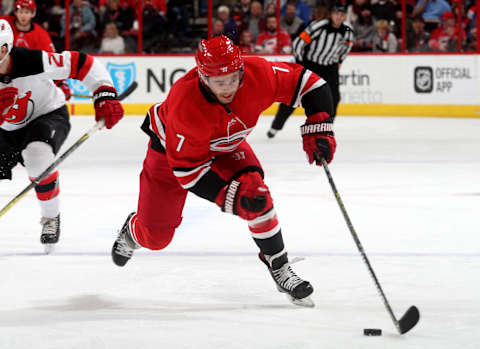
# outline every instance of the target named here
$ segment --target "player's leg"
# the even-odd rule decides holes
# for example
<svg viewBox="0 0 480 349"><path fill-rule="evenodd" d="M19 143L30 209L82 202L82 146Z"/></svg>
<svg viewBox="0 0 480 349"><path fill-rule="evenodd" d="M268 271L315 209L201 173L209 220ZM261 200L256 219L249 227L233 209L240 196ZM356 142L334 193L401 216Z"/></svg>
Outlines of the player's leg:
<svg viewBox="0 0 480 349"><path fill-rule="evenodd" d="M55 157L68 135L70 128L68 111L66 107L62 107L56 110L38 118L29 124L26 128L26 134L23 149L21 153L24 165L31 180L35 179L49 166L53 163ZM42 244L52 244L57 243L60 235L60 216L59 193L59 173L57 169L49 175L38 184L35 188L37 198L40 204L42 232L40 240Z"/></svg>
<svg viewBox="0 0 480 349"><path fill-rule="evenodd" d="M271 198L266 202L269 202L263 211L258 213L258 216L248 221L248 226L252 237L260 252L259 257L267 266L271 275L275 282L279 291L286 293L292 298L294 303L299 305L312 306L313 302L307 297L313 292L313 288L309 282L302 279L295 274L291 268L288 258L276 212ZM240 187L243 176L250 176L261 186L267 188L263 181L263 170L256 156L248 143L244 141L233 153L216 158L211 167L218 173L228 182L234 179L240 181ZM270 192L266 193L270 196Z"/></svg>
<svg viewBox="0 0 480 349"><path fill-rule="evenodd" d="M24 137L17 131L10 131L10 132L0 129L0 180L7 179L12 179L12 170L17 164L21 159L20 155L21 145L16 140L20 137Z"/></svg>
<svg viewBox="0 0 480 349"><path fill-rule="evenodd" d="M289 117L293 112L295 108L293 108L285 104L281 103L280 103L276 114L269 130L266 135L270 138L273 138L279 130L281 130Z"/></svg>
<svg viewBox="0 0 480 349"><path fill-rule="evenodd" d="M159 250L168 246L172 239L176 228L180 225L182 218L182 213L188 190L182 189L168 164L165 154L157 151L149 147L140 176L140 189L137 212L131 213L124 224L112 248L112 257L115 264L119 266L125 265L132 256L135 249L143 247L153 250Z"/></svg>
<svg viewBox="0 0 480 349"><path fill-rule="evenodd" d="M323 77L327 82L330 88L332 94L333 104L334 107L332 117L336 118L337 108L340 101L339 75L339 70L337 65L330 65L323 68Z"/></svg>

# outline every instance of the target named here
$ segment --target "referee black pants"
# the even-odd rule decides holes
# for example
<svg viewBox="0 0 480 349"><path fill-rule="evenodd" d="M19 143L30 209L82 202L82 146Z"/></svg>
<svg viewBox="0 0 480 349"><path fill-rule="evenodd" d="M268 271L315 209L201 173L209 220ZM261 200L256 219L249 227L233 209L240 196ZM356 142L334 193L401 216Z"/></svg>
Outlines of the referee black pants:
<svg viewBox="0 0 480 349"><path fill-rule="evenodd" d="M324 79L327 83L330 88L332 94L334 106L333 111L334 111L333 118L335 118L338 104L340 100L339 79L339 73L338 64L328 65L320 65L310 62L304 62L303 65L306 69L310 70ZM293 112L296 109L282 103L281 103L278 110L272 123L271 128L277 130L281 130L283 127L286 121Z"/></svg>

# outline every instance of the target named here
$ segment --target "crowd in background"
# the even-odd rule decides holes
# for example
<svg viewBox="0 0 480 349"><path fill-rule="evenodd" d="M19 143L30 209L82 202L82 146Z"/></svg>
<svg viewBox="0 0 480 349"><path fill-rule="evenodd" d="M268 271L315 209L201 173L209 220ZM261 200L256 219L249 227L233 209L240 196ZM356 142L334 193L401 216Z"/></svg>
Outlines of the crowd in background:
<svg viewBox="0 0 480 349"><path fill-rule="evenodd" d="M143 25L142 48L143 53L163 53L167 52L188 53L194 52L199 40L206 37L208 32L207 11L207 0L143 0L143 8L139 12L137 6L138 0L70 0L70 48L93 53L111 53L118 54L138 52L138 39L139 22L137 16L141 12ZM332 0L280 0L280 31L277 35L276 0L213 0L212 36L226 34L246 53L292 53L292 41L312 21L327 17ZM406 40L405 47L407 52L452 51L475 51L477 26L475 0L406 0ZM347 7L347 23L353 28L355 35L354 52L399 52L402 48L402 8L400 0L344 0ZM49 32L57 51L65 49L65 15L64 0L37 0L37 10L33 20ZM1 0L1 15L12 13L14 0ZM460 13L461 25L456 22Z"/></svg>

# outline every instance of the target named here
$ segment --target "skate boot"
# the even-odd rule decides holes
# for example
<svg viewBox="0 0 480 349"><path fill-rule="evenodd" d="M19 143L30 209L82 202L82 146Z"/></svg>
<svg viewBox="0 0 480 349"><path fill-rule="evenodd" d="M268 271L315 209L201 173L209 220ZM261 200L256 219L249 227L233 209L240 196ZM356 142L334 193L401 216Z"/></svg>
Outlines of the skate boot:
<svg viewBox="0 0 480 349"><path fill-rule="evenodd" d="M60 234L60 213L56 217L52 218L42 217L39 223L43 226L40 238L40 242L44 245L45 253L48 254L54 251L54 245L58 242Z"/></svg>
<svg viewBox="0 0 480 349"><path fill-rule="evenodd" d="M127 218L114 243L112 247L112 258L114 263L118 266L124 266L131 258L133 254L134 250L141 247L132 239L131 233L129 228L131 219L135 214L133 211Z"/></svg>
<svg viewBox="0 0 480 349"><path fill-rule="evenodd" d="M286 294L289 300L296 305L306 307L314 307L314 301L309 297L313 292L313 286L307 281L302 279L295 274L291 268L291 264L292 264L300 260L299 259L295 259L290 262L288 260L287 253L283 251L276 255L270 256L259 253L259 258L267 267L279 291Z"/></svg>
<svg viewBox="0 0 480 349"><path fill-rule="evenodd" d="M267 137L270 138L276 137L275 136L278 131L278 130L271 128L270 128L267 133Z"/></svg>

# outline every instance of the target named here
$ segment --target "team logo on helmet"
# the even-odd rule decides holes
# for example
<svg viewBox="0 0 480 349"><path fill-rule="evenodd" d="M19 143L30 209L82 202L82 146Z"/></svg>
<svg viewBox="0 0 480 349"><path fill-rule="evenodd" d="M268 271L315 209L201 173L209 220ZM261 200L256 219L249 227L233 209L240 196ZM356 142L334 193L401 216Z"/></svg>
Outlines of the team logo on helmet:
<svg viewBox="0 0 480 349"><path fill-rule="evenodd" d="M14 7L16 9L22 8L26 8L34 12L36 11L36 4L34 0L16 0Z"/></svg>
<svg viewBox="0 0 480 349"><path fill-rule="evenodd" d="M243 68L243 61L240 49L229 39L225 36L222 35L208 40L202 40L200 43L195 57L199 73L204 77L224 75L238 71Z"/></svg>
<svg viewBox="0 0 480 349"><path fill-rule="evenodd" d="M37 5L36 5L34 0L18 0L16 1L15 2L15 9L17 10L20 8L26 8L34 12L37 10Z"/></svg>

